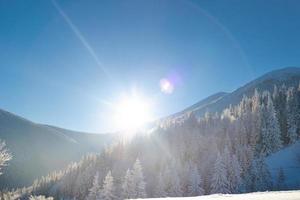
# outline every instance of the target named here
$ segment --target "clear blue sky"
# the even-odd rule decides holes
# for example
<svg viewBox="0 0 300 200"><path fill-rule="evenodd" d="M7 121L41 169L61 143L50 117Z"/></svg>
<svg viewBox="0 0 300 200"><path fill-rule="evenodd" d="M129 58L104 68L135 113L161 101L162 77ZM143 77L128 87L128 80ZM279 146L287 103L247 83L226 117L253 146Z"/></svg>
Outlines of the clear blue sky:
<svg viewBox="0 0 300 200"><path fill-rule="evenodd" d="M122 93L130 91L133 86L150 98L155 98L158 103L155 109L155 115L159 117L179 111L209 95L221 91L231 91L268 71L288 66L300 66L300 0L204 0L200 1L178 0L151 0L147 1L133 0L124 1L98 0L57 0L57 6L52 0L1 0L0 5L0 107L34 121L77 130L100 132L113 130L108 117L110 110L106 103L115 100ZM181 80L171 95L161 93L159 86L160 78L175 75Z"/></svg>

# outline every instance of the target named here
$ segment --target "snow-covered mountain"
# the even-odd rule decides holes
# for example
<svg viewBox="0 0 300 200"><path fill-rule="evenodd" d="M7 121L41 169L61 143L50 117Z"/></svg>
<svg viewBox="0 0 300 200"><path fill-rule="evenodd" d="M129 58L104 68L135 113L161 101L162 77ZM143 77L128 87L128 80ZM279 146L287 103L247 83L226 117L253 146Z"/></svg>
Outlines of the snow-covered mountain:
<svg viewBox="0 0 300 200"><path fill-rule="evenodd" d="M280 85L285 84L287 87L291 85L295 85L299 84L300 78L300 67L289 67L278 70L272 71L264 75L229 93L219 92L204 99L180 112L165 118L160 121L164 122L166 120L175 120L183 117L188 113L193 112L196 116L201 117L207 112L213 113L218 112L222 112L226 108L227 108L231 105L235 105L239 103L242 99L244 95L248 96L252 96L256 88L259 91L270 90L272 92L274 85Z"/></svg>
<svg viewBox="0 0 300 200"><path fill-rule="evenodd" d="M109 134L104 135L83 133L68 130L47 125L38 124L25 119L8 112L0 110L0 138L6 141L7 145L14 157L10 163L10 166L4 169L4 173L0 178L0 187L22 186L30 184L34 178L44 175L56 169L62 168L72 161L76 161L83 155L88 152L100 151L105 143L111 141L113 136ZM300 68L291 67L271 72L245 85L230 93L219 92L187 108L180 112L163 119L160 122L177 119L183 117L188 113L194 112L199 117L203 116L206 112L220 112L231 105L235 105L239 103L244 95L251 96L256 88L260 91L273 89L274 85L280 85L284 84L287 86L292 85L294 86L298 84L300 79Z"/></svg>
<svg viewBox="0 0 300 200"><path fill-rule="evenodd" d="M23 118L3 110L0 110L0 138L6 142L8 148L13 155L13 159L9 162L9 166L5 168L2 176L0 176L0 188L22 186L31 184L34 179L53 171L60 169L73 161L77 161L79 159L85 154L89 152L99 152L105 143L109 141L112 137L111 135L103 134L93 134L77 132L50 126L35 123Z"/></svg>

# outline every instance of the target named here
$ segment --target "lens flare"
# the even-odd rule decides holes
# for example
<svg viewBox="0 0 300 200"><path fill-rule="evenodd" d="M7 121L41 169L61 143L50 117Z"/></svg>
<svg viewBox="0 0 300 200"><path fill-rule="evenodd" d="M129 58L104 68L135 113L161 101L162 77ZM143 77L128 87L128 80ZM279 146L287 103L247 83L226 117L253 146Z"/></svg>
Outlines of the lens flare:
<svg viewBox="0 0 300 200"><path fill-rule="evenodd" d="M161 79L160 82L160 88L162 92L168 94L172 94L174 90L174 86L169 80L164 78L165 79Z"/></svg>

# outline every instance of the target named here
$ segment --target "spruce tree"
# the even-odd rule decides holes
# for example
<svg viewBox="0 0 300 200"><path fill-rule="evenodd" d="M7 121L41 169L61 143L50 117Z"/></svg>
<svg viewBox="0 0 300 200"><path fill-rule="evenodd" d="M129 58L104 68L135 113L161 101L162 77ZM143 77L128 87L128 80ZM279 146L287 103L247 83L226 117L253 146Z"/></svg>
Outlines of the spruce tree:
<svg viewBox="0 0 300 200"><path fill-rule="evenodd" d="M261 141L260 139L261 150L260 150L263 155L268 155L276 151L282 146L282 142L280 136L280 130L278 122L273 104L270 94L268 92L265 94L266 100L266 104L268 105L263 104L262 106L261 119Z"/></svg>
<svg viewBox="0 0 300 200"><path fill-rule="evenodd" d="M91 188L89 189L89 193L87 197L87 200L97 200L101 199L101 188L99 184L99 174L98 171L94 177L93 184Z"/></svg>
<svg viewBox="0 0 300 200"><path fill-rule="evenodd" d="M294 89L295 88L289 88L288 92L287 93L287 109L286 107L287 113L287 135L288 143L290 144L294 143L297 139L298 136L297 131L297 115L299 111L297 109L297 102L296 95Z"/></svg>
<svg viewBox="0 0 300 200"><path fill-rule="evenodd" d="M154 192L154 196L157 198L167 197L167 192L165 190L165 185L164 180L162 174L163 173L159 173L159 174L157 178L157 182L155 186Z"/></svg>
<svg viewBox="0 0 300 200"><path fill-rule="evenodd" d="M111 171L109 171L106 176L103 183L103 189L101 191L101 199L104 200L111 200L115 199L114 192L114 180L111 174Z"/></svg>
<svg viewBox="0 0 300 200"><path fill-rule="evenodd" d="M228 177L229 181L229 185L231 193L238 193L241 185L242 180L241 179L241 174L242 170L239 162L236 155L234 153L231 157L231 167L229 169L229 173Z"/></svg>
<svg viewBox="0 0 300 200"><path fill-rule="evenodd" d="M218 152L216 161L215 161L213 173L211 183L211 193L221 193L226 194L230 193L229 183L227 174L226 169L225 163L222 157L219 152Z"/></svg>
<svg viewBox="0 0 300 200"><path fill-rule="evenodd" d="M286 107L287 93L287 89L285 85L283 85L280 87L278 88L275 84L274 89L273 96L274 106L278 120L279 126L280 127L281 139L284 145L288 143L287 130L287 116Z"/></svg>
<svg viewBox="0 0 300 200"><path fill-rule="evenodd" d="M10 152L7 150L5 142L4 142L0 140L0 176L2 173L2 168L7 165L7 163L10 159L11 161L12 156Z"/></svg>
<svg viewBox="0 0 300 200"><path fill-rule="evenodd" d="M124 199L128 199L133 198L134 192L134 187L133 182L132 173L130 169L129 168L126 172L126 174L124 178L123 184L122 185L123 195L122 195Z"/></svg>
<svg viewBox="0 0 300 200"><path fill-rule="evenodd" d="M268 167L265 163L264 157L262 156L260 156L256 159L254 159L251 165L249 172L246 177L247 185L248 192L260 191L264 191L268 190L272 188L272 184L270 172L269 173Z"/></svg>
<svg viewBox="0 0 300 200"><path fill-rule="evenodd" d="M201 177L199 173L196 165L192 165L190 169L189 174L187 188L187 195L190 196L199 196L204 194L204 189L202 187L202 181Z"/></svg>
<svg viewBox="0 0 300 200"><path fill-rule="evenodd" d="M142 166L138 158L134 164L132 171L132 174L134 190L133 198L146 198L147 195L146 194L145 186L146 186L144 179L144 178L142 170Z"/></svg>
<svg viewBox="0 0 300 200"><path fill-rule="evenodd" d="M165 191L167 192L167 196L172 197L180 197L183 195L183 191L182 191L179 177L175 166L174 162L170 162L167 166L164 173L165 185Z"/></svg>

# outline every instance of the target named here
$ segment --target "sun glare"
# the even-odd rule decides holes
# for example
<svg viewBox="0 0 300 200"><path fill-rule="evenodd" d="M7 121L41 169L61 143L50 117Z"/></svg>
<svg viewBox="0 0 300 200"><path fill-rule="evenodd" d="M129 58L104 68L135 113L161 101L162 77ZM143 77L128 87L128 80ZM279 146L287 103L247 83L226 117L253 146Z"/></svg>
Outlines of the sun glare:
<svg viewBox="0 0 300 200"><path fill-rule="evenodd" d="M124 130L131 133L135 131L151 120L150 103L144 99L141 99L143 98L136 96L127 97L129 96L122 98L119 103L116 104L115 109L115 121L116 125L120 130Z"/></svg>

